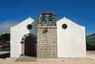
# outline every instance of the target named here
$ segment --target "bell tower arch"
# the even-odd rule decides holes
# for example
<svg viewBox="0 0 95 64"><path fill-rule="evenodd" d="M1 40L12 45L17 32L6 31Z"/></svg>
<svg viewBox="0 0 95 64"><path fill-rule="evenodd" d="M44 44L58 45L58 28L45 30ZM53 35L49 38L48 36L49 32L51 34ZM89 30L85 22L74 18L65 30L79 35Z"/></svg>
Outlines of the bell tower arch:
<svg viewBox="0 0 95 64"><path fill-rule="evenodd" d="M42 25L51 26L56 26L56 15L54 13L50 12L47 10L45 11L47 12L43 12L38 15L38 24L44 26Z"/></svg>

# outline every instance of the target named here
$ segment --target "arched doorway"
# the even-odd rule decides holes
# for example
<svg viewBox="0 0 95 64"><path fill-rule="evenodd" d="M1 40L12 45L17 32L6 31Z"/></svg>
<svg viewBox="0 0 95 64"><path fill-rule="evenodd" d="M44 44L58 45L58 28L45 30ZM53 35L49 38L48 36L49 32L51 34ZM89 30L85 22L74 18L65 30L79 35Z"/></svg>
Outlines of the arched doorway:
<svg viewBox="0 0 95 64"><path fill-rule="evenodd" d="M22 51L23 49L23 54L26 56L36 57L37 55L37 50L36 52L37 48L37 44L36 46L37 42L37 40L36 36L30 33L31 34L26 34L22 39L23 41L22 46L24 43L24 47L21 48L23 48Z"/></svg>

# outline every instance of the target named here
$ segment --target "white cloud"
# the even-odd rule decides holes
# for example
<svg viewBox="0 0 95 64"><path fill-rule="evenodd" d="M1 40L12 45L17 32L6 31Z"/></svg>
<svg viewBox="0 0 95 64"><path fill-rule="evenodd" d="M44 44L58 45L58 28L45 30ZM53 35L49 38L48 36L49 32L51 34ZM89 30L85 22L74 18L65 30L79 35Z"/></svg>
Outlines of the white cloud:
<svg viewBox="0 0 95 64"><path fill-rule="evenodd" d="M0 24L0 33L6 32L10 32L10 27L15 25L20 22L16 21L6 21Z"/></svg>

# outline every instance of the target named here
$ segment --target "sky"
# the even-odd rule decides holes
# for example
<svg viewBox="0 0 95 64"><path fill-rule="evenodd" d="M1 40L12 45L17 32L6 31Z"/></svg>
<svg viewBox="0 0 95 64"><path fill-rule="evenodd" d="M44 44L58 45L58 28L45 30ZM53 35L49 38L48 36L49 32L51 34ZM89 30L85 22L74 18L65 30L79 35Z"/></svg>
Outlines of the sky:
<svg viewBox="0 0 95 64"><path fill-rule="evenodd" d="M42 12L46 11L46 9L47 9L52 12L54 12L57 16L57 20L58 20L64 17L64 16L78 24L82 25L86 27L86 34L93 33L95 33L95 0L0 0L0 32L9 32L9 27L10 27L17 24L18 23L28 18L29 17L31 17L37 21L37 15Z"/></svg>

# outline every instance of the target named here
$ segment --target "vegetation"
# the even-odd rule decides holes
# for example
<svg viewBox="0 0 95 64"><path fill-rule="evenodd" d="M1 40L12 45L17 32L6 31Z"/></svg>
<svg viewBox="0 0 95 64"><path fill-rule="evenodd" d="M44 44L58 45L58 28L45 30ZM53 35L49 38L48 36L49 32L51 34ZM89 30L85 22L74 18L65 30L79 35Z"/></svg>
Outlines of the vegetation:
<svg viewBox="0 0 95 64"><path fill-rule="evenodd" d="M95 33L91 34L90 34L86 36L86 49L89 50L95 50Z"/></svg>
<svg viewBox="0 0 95 64"><path fill-rule="evenodd" d="M2 45L0 45L0 51L9 51L10 49L10 34L8 33L3 33L5 34L1 34L0 37L0 42L5 43Z"/></svg>
<svg viewBox="0 0 95 64"><path fill-rule="evenodd" d="M89 42L91 43L87 42L86 43L86 49L89 50L93 50L94 52L95 48L95 42Z"/></svg>

